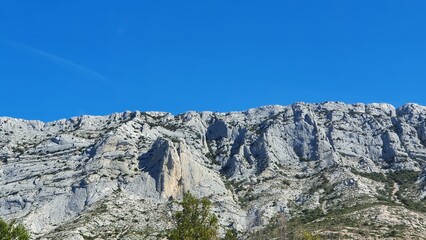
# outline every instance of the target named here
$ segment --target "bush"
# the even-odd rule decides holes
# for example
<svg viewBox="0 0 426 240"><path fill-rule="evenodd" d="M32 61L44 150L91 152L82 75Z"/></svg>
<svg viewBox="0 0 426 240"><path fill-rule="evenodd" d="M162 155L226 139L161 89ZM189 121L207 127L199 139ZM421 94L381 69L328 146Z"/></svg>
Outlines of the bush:
<svg viewBox="0 0 426 240"><path fill-rule="evenodd" d="M179 203L182 207L181 211L177 212L172 216L175 223L175 228L171 229L168 234L168 239L173 240L215 240L219 239L218 234L218 218L212 213L210 213L211 203L209 199L205 197L198 199L188 192L184 194L183 201ZM237 240L237 233L233 230L227 229L223 240Z"/></svg>
<svg viewBox="0 0 426 240"><path fill-rule="evenodd" d="M384 174L379 172L369 172L371 173L365 172L360 172L353 168L351 170L352 174L353 173L361 176L379 182L387 182L388 180Z"/></svg>
<svg viewBox="0 0 426 240"><path fill-rule="evenodd" d="M237 240L238 238L237 239L237 234L235 230L230 230L229 228L226 232L224 237L223 240Z"/></svg>
<svg viewBox="0 0 426 240"><path fill-rule="evenodd" d="M391 172L388 175L390 179L396 182L401 185L406 184L414 183L418 178L420 173L419 171L405 170L399 170L401 171Z"/></svg>
<svg viewBox="0 0 426 240"><path fill-rule="evenodd" d="M205 197L201 199L198 199L188 192L189 193L184 194L183 200L179 204L183 207L182 211L176 212L173 216L173 220L175 221L176 227L169 232L168 239L175 240L210 240L217 239L218 231L218 220L215 215L210 213L211 202Z"/></svg>
<svg viewBox="0 0 426 240"><path fill-rule="evenodd" d="M29 240L30 236L28 232L25 227L21 224L17 224L13 221L9 223L6 222L1 219L0 220L0 240Z"/></svg>
<svg viewBox="0 0 426 240"><path fill-rule="evenodd" d="M320 240L320 237L319 236L312 233L308 231L304 231L303 234L303 239L306 240Z"/></svg>

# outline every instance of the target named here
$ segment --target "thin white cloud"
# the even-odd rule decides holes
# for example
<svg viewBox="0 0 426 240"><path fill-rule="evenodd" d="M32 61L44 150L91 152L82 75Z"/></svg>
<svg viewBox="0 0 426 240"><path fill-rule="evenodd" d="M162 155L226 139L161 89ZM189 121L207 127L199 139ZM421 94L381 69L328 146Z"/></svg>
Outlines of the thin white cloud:
<svg viewBox="0 0 426 240"><path fill-rule="evenodd" d="M0 39L0 43L1 42L15 48L19 49L23 51L32 53L52 61L56 63L70 68L74 70L92 77L105 83L105 82L109 82L109 81L106 77L101 74L86 67L66 59L50 53L30 46L25 44L20 43L13 41L2 39Z"/></svg>

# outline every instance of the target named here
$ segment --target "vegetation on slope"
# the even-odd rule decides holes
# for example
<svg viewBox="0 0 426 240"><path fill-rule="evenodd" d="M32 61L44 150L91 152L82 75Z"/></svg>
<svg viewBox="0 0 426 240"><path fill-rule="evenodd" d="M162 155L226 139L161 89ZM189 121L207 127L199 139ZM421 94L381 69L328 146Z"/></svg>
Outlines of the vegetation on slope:
<svg viewBox="0 0 426 240"><path fill-rule="evenodd" d="M29 240L30 238L29 232L26 229L22 224L18 224L12 221L13 222L8 223L1 219L0 220L0 240Z"/></svg>
<svg viewBox="0 0 426 240"><path fill-rule="evenodd" d="M173 240L212 240L219 239L218 235L218 218L214 214L210 212L211 204L210 200L205 197L198 199L188 192L184 194L183 200L179 203L183 209L177 212L172 216L175 223L175 227L169 231L168 239ZM229 229L225 235L224 240L232 240L237 239L236 233Z"/></svg>

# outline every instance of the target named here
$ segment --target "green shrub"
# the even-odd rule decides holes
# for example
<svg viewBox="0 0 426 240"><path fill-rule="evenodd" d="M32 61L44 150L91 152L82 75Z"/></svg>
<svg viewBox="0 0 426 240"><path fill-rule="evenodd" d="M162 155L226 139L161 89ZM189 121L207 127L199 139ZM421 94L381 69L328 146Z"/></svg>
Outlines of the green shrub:
<svg viewBox="0 0 426 240"><path fill-rule="evenodd" d="M384 174L383 173L375 172L369 172L371 173L365 172L360 172L352 168L351 171L353 173L357 175L359 175L363 177L368 178L375 181L382 182L387 182L388 180Z"/></svg>
<svg viewBox="0 0 426 240"><path fill-rule="evenodd" d="M178 203L183 207L182 211L177 212L173 215L173 219L176 224L175 228L169 232L168 239L175 240L193 240L197 239L204 240L217 239L218 221L217 217L213 214L210 213L210 209L211 205L210 201L206 198L198 199L188 192L184 196L182 202Z"/></svg>
<svg viewBox="0 0 426 240"><path fill-rule="evenodd" d="M168 232L168 239L173 240L215 240L219 239L218 234L218 218L214 214L210 212L211 204L210 200L205 197L198 199L188 192L184 194L183 200L179 204L182 206L182 210L177 212L172 216L176 226ZM228 229L223 240L237 240L237 235L235 231Z"/></svg>
<svg viewBox="0 0 426 240"><path fill-rule="evenodd" d="M237 240L238 238L237 239L237 234L235 230L230 230L229 228L226 232L224 237L223 240Z"/></svg>
<svg viewBox="0 0 426 240"><path fill-rule="evenodd" d="M392 172L388 173L388 178L396 182L401 185L407 184L411 184L415 182L418 178L420 173L419 171L406 170L402 170L400 171Z"/></svg>
<svg viewBox="0 0 426 240"><path fill-rule="evenodd" d="M0 220L0 240L29 240L30 238L29 232L26 229L22 224L17 224L13 221L9 223L6 222L1 219Z"/></svg>
<svg viewBox="0 0 426 240"><path fill-rule="evenodd" d="M303 224L305 224L312 221L322 217L324 216L324 214L321 208L317 207L319 208L311 209L305 209L301 212L304 213L297 219Z"/></svg>

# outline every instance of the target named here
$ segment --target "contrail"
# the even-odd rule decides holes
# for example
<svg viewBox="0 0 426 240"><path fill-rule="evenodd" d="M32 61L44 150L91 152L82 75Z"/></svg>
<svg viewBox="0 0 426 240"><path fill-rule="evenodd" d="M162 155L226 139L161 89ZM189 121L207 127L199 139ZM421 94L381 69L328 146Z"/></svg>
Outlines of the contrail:
<svg viewBox="0 0 426 240"><path fill-rule="evenodd" d="M2 39L0 39L0 42L2 42L8 45L13 47L24 51L33 53L37 55L48 59L52 61L62 65L67 66L78 71L86 74L104 82L110 82L106 77L99 73L88 68L73 62L69 60L50 53L24 44L13 41Z"/></svg>

